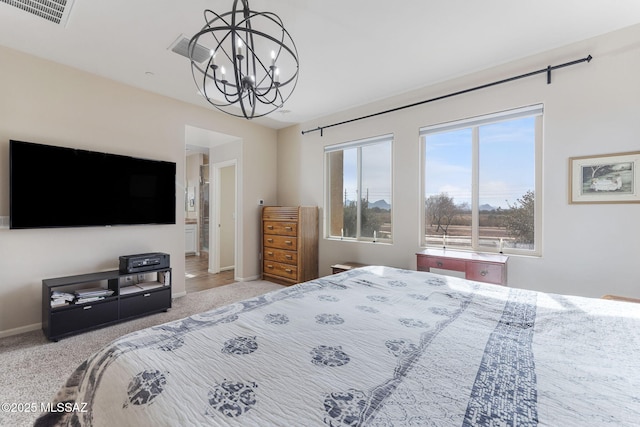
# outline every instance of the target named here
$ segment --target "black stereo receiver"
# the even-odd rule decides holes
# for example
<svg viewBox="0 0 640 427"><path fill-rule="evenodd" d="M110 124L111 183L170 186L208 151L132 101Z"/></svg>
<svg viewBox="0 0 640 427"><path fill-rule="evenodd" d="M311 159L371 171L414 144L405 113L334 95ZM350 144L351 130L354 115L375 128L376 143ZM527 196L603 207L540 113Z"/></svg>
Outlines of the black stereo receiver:
<svg viewBox="0 0 640 427"><path fill-rule="evenodd" d="M164 268L170 268L170 258L169 254L157 252L159 253L150 253L119 256L119 269L120 273L135 273Z"/></svg>

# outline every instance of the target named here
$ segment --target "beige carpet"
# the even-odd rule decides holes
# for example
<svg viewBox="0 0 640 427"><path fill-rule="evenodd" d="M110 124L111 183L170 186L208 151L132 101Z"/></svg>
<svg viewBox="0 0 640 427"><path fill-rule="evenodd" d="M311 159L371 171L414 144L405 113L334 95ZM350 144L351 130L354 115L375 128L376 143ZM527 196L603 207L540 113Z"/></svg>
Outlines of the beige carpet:
<svg viewBox="0 0 640 427"><path fill-rule="evenodd" d="M38 413L26 413L6 412L0 409L0 426L30 426L39 415L40 404L50 402L70 374L90 355L111 341L125 334L144 328L168 322L282 288L276 283L261 281L239 282L208 290L192 293L173 300L172 308L169 312L156 314L63 339L56 343L49 342L40 330L0 339L0 404L8 403L25 404L35 403L38 408Z"/></svg>

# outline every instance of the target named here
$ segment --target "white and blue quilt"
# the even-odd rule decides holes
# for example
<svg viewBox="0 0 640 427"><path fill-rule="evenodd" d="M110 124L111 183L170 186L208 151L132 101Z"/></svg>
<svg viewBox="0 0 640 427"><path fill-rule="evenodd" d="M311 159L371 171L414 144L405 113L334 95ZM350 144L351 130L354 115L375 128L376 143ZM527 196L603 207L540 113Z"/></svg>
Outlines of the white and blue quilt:
<svg viewBox="0 0 640 427"><path fill-rule="evenodd" d="M108 426L606 426L637 426L640 421L640 304L540 293L433 274L385 267L366 267L318 279L122 337L92 356L74 373L55 400L86 405L87 411L44 414L37 425Z"/></svg>

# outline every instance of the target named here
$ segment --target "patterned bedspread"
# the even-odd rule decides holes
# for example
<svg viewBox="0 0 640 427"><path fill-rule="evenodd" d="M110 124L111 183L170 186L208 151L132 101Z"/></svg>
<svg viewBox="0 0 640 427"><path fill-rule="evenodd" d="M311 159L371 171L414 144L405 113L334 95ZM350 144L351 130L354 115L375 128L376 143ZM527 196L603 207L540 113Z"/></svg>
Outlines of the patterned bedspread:
<svg viewBox="0 0 640 427"><path fill-rule="evenodd" d="M629 303L547 294L474 282L435 274L382 267L367 267L314 280L194 316L127 335L101 350L81 365L58 396L58 401L86 405L89 411L47 415L39 420L42 425L123 426L462 426L637 426L640 420L640 306Z"/></svg>

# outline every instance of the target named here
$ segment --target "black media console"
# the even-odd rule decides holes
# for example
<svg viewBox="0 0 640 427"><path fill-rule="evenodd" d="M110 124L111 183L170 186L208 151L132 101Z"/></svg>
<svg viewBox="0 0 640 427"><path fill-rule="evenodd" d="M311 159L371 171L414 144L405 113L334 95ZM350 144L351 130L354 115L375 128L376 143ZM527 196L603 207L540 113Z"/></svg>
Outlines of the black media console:
<svg viewBox="0 0 640 427"><path fill-rule="evenodd" d="M45 335L49 340L54 341L67 336L157 312L166 311L171 307L171 267L161 267L135 273L123 273L117 270L42 280L42 328Z"/></svg>

